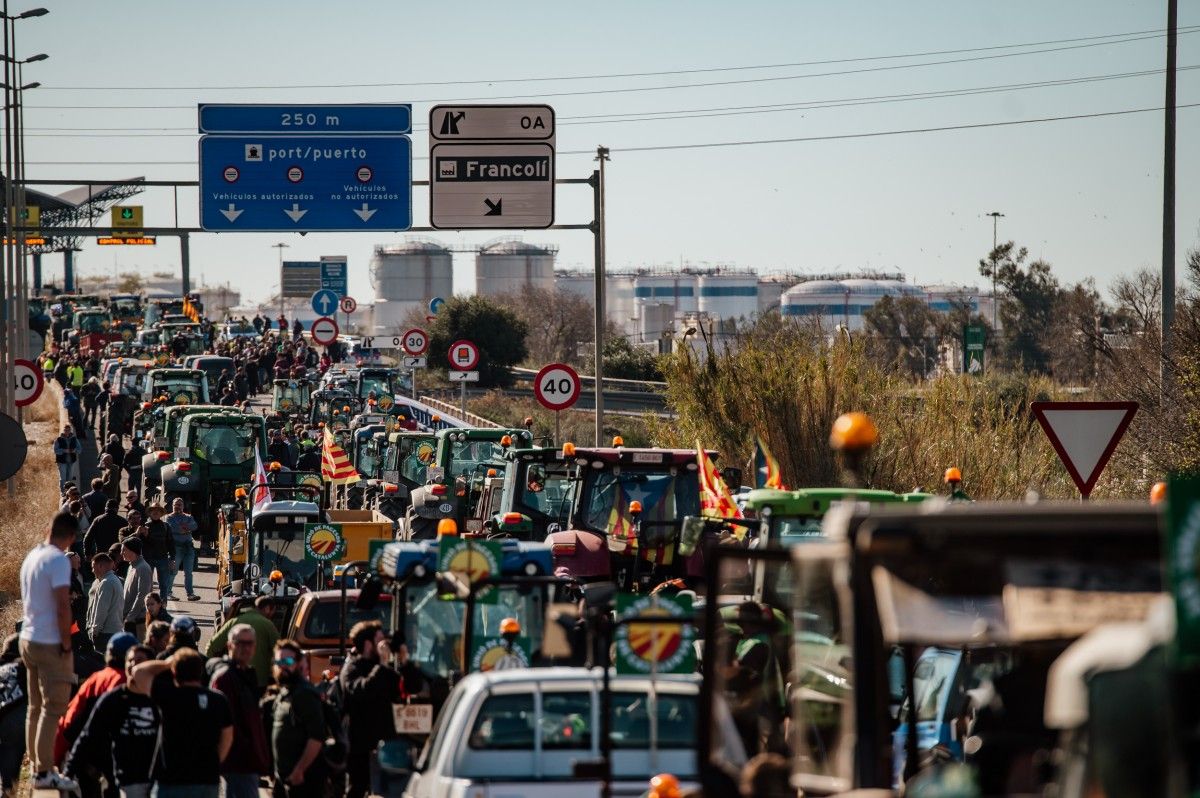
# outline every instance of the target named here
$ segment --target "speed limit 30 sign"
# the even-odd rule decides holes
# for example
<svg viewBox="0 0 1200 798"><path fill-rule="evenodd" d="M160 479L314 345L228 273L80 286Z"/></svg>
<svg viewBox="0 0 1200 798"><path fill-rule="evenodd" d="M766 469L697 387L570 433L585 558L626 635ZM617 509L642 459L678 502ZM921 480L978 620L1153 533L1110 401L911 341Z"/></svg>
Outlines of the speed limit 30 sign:
<svg viewBox="0 0 1200 798"><path fill-rule="evenodd" d="M13 369L14 391L14 402L19 407L24 407L35 402L44 389L44 378L40 368L33 362L26 359L15 359Z"/></svg>
<svg viewBox="0 0 1200 798"><path fill-rule="evenodd" d="M570 408L577 402L581 391L581 381L576 371L567 364L556 363L544 366L536 375L534 383L535 398L544 407L550 410L559 411Z"/></svg>
<svg viewBox="0 0 1200 798"><path fill-rule="evenodd" d="M427 333L423 330L419 328L413 328L404 332L401 338L401 347L406 354L414 357L422 355L427 351L429 344L429 339Z"/></svg>

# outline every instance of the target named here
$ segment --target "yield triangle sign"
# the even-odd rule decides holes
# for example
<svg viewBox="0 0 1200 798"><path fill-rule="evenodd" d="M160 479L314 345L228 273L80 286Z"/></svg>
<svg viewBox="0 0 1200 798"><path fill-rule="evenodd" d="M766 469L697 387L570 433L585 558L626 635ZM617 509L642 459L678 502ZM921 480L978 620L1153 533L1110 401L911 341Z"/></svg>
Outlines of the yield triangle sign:
<svg viewBox="0 0 1200 798"><path fill-rule="evenodd" d="M1138 402L1032 402L1031 409L1083 497L1087 498L1139 407Z"/></svg>

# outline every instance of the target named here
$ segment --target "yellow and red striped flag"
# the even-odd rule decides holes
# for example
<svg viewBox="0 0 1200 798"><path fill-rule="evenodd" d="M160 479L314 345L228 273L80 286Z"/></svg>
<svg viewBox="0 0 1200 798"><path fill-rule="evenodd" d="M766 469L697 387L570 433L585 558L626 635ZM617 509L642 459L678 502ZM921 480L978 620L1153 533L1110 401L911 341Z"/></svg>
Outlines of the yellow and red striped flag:
<svg viewBox="0 0 1200 798"><path fill-rule="evenodd" d="M343 448L337 444L330 429L326 428L324 432L324 439L321 464L322 477L325 482L337 485L351 484L360 481L360 477Z"/></svg>
<svg viewBox="0 0 1200 798"><path fill-rule="evenodd" d="M743 518L742 514L714 463L697 440L697 462L699 466L699 473L701 508L701 515L722 518Z"/></svg>

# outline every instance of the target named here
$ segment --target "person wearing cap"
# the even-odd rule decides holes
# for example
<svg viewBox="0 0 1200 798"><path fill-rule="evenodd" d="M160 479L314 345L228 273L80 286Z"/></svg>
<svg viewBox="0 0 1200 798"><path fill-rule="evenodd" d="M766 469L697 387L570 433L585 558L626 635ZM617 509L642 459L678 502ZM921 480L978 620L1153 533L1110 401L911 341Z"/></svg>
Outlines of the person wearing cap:
<svg viewBox="0 0 1200 798"><path fill-rule="evenodd" d="M91 559L92 570L95 578L89 589L85 623L87 636L97 651L105 651L109 640L123 630L123 584L114 571L114 563L107 553L101 552L93 555Z"/></svg>
<svg viewBox="0 0 1200 798"><path fill-rule="evenodd" d="M370 789L370 756L381 740L396 737L391 705L401 697L401 674L391 667L392 653L390 645L379 621L360 621L350 631L350 639L353 649L339 675L349 730L349 756L347 766L348 783L345 798L362 798Z"/></svg>
<svg viewBox="0 0 1200 798"><path fill-rule="evenodd" d="M78 737L94 706L100 697L111 690L125 683L126 678L124 664L127 651L138 643L132 634L121 632L111 637L105 650L105 667L89 676L80 686L57 725L54 754L56 764L62 764L68 750Z"/></svg>
<svg viewBox="0 0 1200 798"><path fill-rule="evenodd" d="M128 565L128 572L125 579L123 598L123 615L125 630L140 637L144 631L144 598L152 591L153 574L151 568L142 555L143 546L139 536L131 536L122 541L121 557Z"/></svg>
<svg viewBox="0 0 1200 798"><path fill-rule="evenodd" d="M153 767L161 733L161 717L151 697L132 689L129 680L138 665L152 658L150 650L145 645L135 645L128 650L123 662L127 682L100 696L66 758L63 772L73 776L94 767L102 772L109 784L118 788L121 798L149 798Z"/></svg>
<svg viewBox="0 0 1200 798"><path fill-rule="evenodd" d="M170 638L167 646L156 658L160 660L167 660L181 650L188 649L198 652L199 629L194 619L186 615L179 615L172 620L170 626Z"/></svg>

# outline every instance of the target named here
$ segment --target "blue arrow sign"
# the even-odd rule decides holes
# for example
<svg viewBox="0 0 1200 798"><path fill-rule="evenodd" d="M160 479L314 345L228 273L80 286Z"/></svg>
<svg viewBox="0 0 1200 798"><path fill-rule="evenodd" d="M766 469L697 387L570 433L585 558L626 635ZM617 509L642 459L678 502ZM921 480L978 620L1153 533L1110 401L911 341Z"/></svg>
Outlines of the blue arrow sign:
<svg viewBox="0 0 1200 798"><path fill-rule="evenodd" d="M200 138L200 227L218 232L400 231L412 227L412 194L411 142L407 136L205 136Z"/></svg>
<svg viewBox="0 0 1200 798"><path fill-rule="evenodd" d="M313 293L311 300L311 305L313 309L318 315L323 317L331 315L338 307L339 297L332 289L322 289Z"/></svg>
<svg viewBox="0 0 1200 798"><path fill-rule="evenodd" d="M262 104L199 104L198 109L198 125L200 133L305 135L320 134L370 134L380 133L403 134L411 132L411 105L399 104L310 105Z"/></svg>

